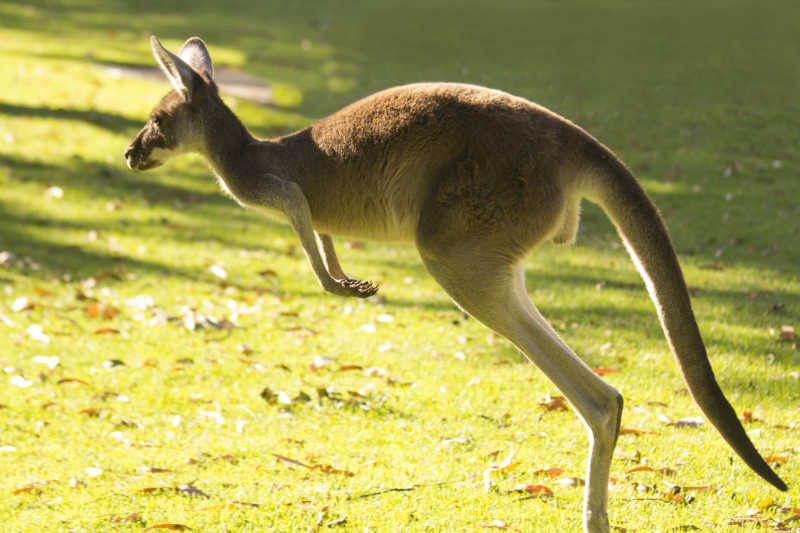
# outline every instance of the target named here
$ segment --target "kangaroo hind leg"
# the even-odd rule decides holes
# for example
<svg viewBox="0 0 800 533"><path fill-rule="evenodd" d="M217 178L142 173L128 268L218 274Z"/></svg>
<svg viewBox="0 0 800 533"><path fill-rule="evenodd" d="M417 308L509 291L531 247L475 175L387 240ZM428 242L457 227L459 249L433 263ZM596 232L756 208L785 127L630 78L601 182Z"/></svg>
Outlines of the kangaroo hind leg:
<svg viewBox="0 0 800 533"><path fill-rule="evenodd" d="M569 401L587 428L591 442L584 502L584 531L588 533L607 533L609 529L607 514L608 485L611 461L620 425L622 398L618 391L603 381L564 343L547 323L530 300L525 289L522 263L510 264L500 256L490 257L477 253L465 254L462 249L457 257L438 254L427 254L422 250L423 260L428 270L459 306L475 318L513 342L553 383Z"/></svg>

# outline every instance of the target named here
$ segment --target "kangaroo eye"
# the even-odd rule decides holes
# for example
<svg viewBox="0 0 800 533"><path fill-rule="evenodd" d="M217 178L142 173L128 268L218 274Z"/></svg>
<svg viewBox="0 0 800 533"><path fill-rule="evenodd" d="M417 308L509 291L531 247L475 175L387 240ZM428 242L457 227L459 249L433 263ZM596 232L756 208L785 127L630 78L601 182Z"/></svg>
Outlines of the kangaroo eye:
<svg viewBox="0 0 800 533"><path fill-rule="evenodd" d="M160 126L161 124L161 118L156 116L157 117L152 117L151 122L156 126Z"/></svg>

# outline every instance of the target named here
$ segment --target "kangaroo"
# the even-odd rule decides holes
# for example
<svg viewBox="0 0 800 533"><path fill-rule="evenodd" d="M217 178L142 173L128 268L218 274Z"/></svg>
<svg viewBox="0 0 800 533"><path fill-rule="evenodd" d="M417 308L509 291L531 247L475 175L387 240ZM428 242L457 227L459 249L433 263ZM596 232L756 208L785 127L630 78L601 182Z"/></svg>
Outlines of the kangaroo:
<svg viewBox="0 0 800 533"><path fill-rule="evenodd" d="M256 140L218 95L210 54L202 40L190 37L175 56L153 36L150 43L156 60L174 89L155 106L149 120L125 151L128 166L136 171L154 168L180 152L198 152L206 158L224 190L241 205L287 221L297 234L321 288L339 296L370 297L379 285L346 275L338 261L331 234L378 240L413 241L428 271L460 308L513 343L564 394L588 430L590 444L582 523L586 533L608 533L607 503L610 466L619 431L623 401L619 392L596 375L566 344L528 298L522 261L526 253L547 240L564 245L575 242L582 198L599 204L615 225L653 300L665 335L693 399L721 435L752 470L781 491L788 488L756 450L716 381L692 310L684 278L666 228L654 204L624 164L609 149L572 122L525 99L483 87L450 83L420 83L386 89L356 102L298 132L273 140Z"/></svg>

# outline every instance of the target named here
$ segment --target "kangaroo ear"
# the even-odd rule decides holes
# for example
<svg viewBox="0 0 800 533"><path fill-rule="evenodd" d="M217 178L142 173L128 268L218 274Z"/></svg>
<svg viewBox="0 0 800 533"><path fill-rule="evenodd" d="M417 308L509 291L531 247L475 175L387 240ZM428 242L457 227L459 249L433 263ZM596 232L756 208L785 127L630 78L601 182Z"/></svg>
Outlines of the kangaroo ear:
<svg viewBox="0 0 800 533"><path fill-rule="evenodd" d="M204 42L199 37L192 37L184 43L179 52L178 56L197 71L202 73L204 71L210 79L213 79L213 67L210 55Z"/></svg>
<svg viewBox="0 0 800 533"><path fill-rule="evenodd" d="M182 94L187 101L191 100L192 94L195 88L204 82L199 74L188 64L182 59L171 52L164 47L155 36L151 36L151 45L155 58L162 70L169 80L175 90Z"/></svg>

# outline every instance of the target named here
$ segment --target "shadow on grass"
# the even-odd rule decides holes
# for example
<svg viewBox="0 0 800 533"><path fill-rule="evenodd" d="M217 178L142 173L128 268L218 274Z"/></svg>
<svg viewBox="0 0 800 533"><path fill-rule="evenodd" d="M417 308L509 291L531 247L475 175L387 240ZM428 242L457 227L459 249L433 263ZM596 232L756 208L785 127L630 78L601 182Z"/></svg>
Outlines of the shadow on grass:
<svg viewBox="0 0 800 533"><path fill-rule="evenodd" d="M117 114L88 109L55 108L51 107L36 107L5 102L0 102L0 115L5 115L17 117L46 118L61 120L78 120L107 130L114 133L128 133L133 134L144 125L141 119L134 119Z"/></svg>

